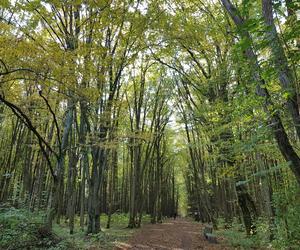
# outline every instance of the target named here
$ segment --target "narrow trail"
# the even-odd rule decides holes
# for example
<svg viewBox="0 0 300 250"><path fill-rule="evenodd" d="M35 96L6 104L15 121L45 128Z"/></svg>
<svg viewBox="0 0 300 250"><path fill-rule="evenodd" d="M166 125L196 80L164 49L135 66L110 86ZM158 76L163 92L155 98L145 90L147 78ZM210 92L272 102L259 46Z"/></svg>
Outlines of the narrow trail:
<svg viewBox="0 0 300 250"><path fill-rule="evenodd" d="M161 224L149 225L144 226L131 237L127 243L119 243L115 248L115 250L174 250L189 250L200 249L217 250L221 249L226 250L233 249L226 246L222 240L218 239L218 244L213 244L208 242L204 237L202 233L203 231L203 226L199 223L195 223L190 220L184 219L177 219L175 220L168 220Z"/></svg>

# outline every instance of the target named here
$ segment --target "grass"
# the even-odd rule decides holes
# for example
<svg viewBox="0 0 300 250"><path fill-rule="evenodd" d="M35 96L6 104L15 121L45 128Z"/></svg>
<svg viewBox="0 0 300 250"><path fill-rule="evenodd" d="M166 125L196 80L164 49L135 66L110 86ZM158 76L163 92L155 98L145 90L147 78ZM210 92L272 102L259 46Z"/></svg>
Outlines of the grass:
<svg viewBox="0 0 300 250"><path fill-rule="evenodd" d="M0 249L12 250L15 249L48 249L53 247L60 243L61 239L51 232L44 226L43 221L44 213L32 213L25 209L5 208L0 208Z"/></svg>
<svg viewBox="0 0 300 250"><path fill-rule="evenodd" d="M244 226L236 221L232 222L232 227L225 229L224 228L224 223L220 220L219 226L219 230L215 233L219 236L226 239L229 245L235 248L236 249L241 249L245 250L250 249L274 249L271 244L269 240L269 236L268 227L266 223L262 221L258 221L257 224L257 234L250 236L246 235Z"/></svg>
<svg viewBox="0 0 300 250"><path fill-rule="evenodd" d="M126 214L113 214L112 217L110 230L105 228L107 221L108 217L102 214L100 219L102 227L100 233L93 235L86 235L86 233L79 228L79 218L76 218L75 225L75 231L73 235L70 235L68 225L63 223L60 225L55 224L53 229L54 233L64 238L64 241L70 242L74 247L76 249L111 249L118 243L122 242L126 242L129 237L137 230L135 229L128 229L127 226L128 222L128 218ZM144 221L148 222L149 219L146 215Z"/></svg>
<svg viewBox="0 0 300 250"><path fill-rule="evenodd" d="M105 215L101 215L102 232L94 235L86 235L86 232L81 230L79 224L79 217L76 217L74 234L70 236L69 232L68 223L63 222L59 225L54 223L52 233L45 228L43 223L45 214L43 213L32 213L25 209L17 209L9 207L11 208L0 209L0 249L6 250L23 249L29 249L66 250L72 249L76 250L85 249L103 249L107 250L112 249L117 243L125 243L127 240L137 229L127 229L128 217L126 214L115 214L112 216L110 229L105 229L108 217ZM143 220L145 224L150 222L149 216L145 216Z"/></svg>

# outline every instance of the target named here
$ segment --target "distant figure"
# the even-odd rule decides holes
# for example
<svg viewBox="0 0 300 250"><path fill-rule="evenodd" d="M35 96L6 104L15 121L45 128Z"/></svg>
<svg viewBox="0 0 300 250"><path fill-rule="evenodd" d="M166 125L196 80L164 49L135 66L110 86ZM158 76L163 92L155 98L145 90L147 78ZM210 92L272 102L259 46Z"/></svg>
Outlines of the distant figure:
<svg viewBox="0 0 300 250"><path fill-rule="evenodd" d="M194 217L195 221L199 222L200 220L200 214L198 212L194 212Z"/></svg>
<svg viewBox="0 0 300 250"><path fill-rule="evenodd" d="M177 213L176 211L173 215L174 220L176 220L177 214Z"/></svg>

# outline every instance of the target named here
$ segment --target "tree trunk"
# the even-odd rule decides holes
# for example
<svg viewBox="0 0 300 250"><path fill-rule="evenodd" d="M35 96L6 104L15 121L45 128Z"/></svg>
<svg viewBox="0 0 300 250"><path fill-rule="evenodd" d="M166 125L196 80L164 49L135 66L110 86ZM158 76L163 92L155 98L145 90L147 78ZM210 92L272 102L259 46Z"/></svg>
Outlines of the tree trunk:
<svg viewBox="0 0 300 250"><path fill-rule="evenodd" d="M260 74L260 67L257 58L251 46L245 50L245 56L249 61L253 69L253 79L257 84L257 95L258 95L264 98L264 107L265 111L270 116L269 123L272 128L274 136L278 145L280 151L283 156L289 164L290 168L294 174L299 185L300 185L300 159L290 142L286 132L284 128L280 117L277 111L273 109L274 105L271 100L269 93L265 85L265 81L263 79ZM237 27L240 27L242 31L243 29L244 22L243 18L239 16L237 10L232 3L228 0L221 0L224 6L234 21ZM250 34L246 31L243 31L241 35L245 38L251 40Z"/></svg>

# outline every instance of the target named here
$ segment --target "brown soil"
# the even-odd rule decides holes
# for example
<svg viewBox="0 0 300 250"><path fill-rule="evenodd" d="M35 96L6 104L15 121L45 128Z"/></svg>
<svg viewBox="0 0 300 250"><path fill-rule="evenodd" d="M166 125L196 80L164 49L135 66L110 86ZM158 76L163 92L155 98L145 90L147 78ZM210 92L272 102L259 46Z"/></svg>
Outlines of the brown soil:
<svg viewBox="0 0 300 250"><path fill-rule="evenodd" d="M218 244L210 243L204 238L203 233L203 225L186 219L177 219L175 220L168 220L161 224L147 225L144 226L131 237L127 243L118 243L115 248L115 250L157 250L193 250L197 249L218 250L227 250L232 249L225 244L223 239L217 238Z"/></svg>

